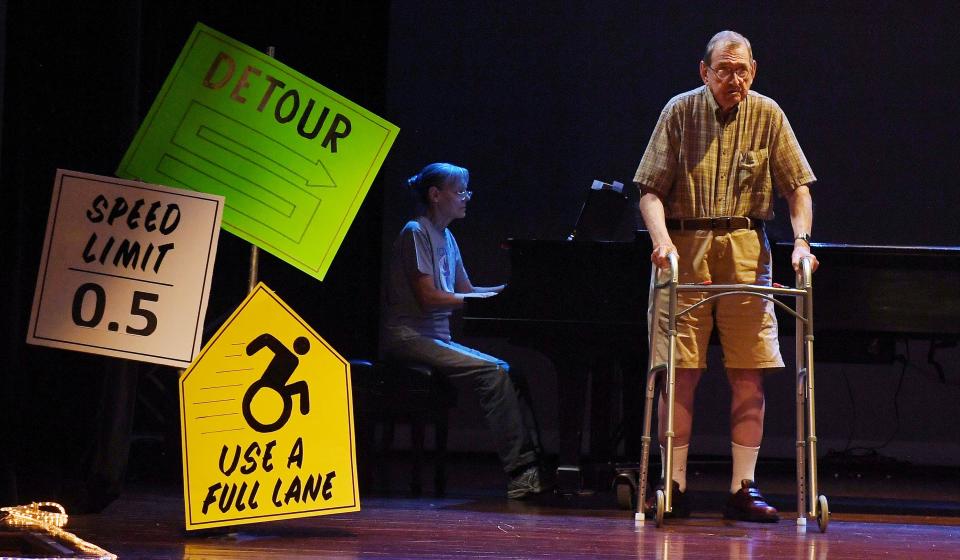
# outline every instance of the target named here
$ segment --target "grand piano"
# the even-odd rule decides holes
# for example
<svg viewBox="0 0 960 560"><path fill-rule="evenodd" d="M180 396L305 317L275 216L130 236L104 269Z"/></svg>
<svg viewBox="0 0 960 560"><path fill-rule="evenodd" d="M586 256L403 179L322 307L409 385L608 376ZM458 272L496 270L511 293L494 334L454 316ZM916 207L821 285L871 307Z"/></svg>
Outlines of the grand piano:
<svg viewBox="0 0 960 560"><path fill-rule="evenodd" d="M823 243L813 243L812 249L820 262L820 268L813 278L815 357L816 361L851 363L888 363L894 361L896 339L928 341L928 362L944 375L935 358L936 349L956 345L960 334L960 247L898 246L881 246ZM774 247L774 278L778 283L794 285L794 278L790 263L791 243L776 243ZM782 315L779 322L781 335L792 335L795 322Z"/></svg>
<svg viewBox="0 0 960 560"><path fill-rule="evenodd" d="M641 387L646 365L646 314L651 248L647 232L638 230L635 241L507 240L502 246L510 252L511 274L507 289L495 298L468 301L464 311L464 330L468 335L506 337L516 344L537 349L553 360L558 376L559 422L558 481L561 491L572 492L597 484L607 472L611 472L620 440L625 442L622 460L633 463L639 459L639 437L642 415ZM937 348L957 344L960 331L960 247L891 247L816 243L812 246L822 265L814 277L815 359L819 361L880 362L893 360L893 342L899 338L924 339L930 342L928 360L936 366L933 354ZM789 262L792 243L774 244L775 280L787 286L796 284ZM586 395L591 395L590 444L586 455L581 454L585 425ZM793 321L788 317L780 317L781 335L792 335Z"/></svg>
<svg viewBox="0 0 960 560"><path fill-rule="evenodd" d="M558 376L559 443L558 452L558 483L562 491L575 491L595 485L589 480L600 474L595 467L609 464L622 437L626 437L628 453L635 451L639 458L639 443L633 432L622 430L639 424L642 411L635 406L622 407L620 403L631 403L632 399L621 400L618 396L639 394L646 358L646 307L650 265L648 236L642 235L636 242L594 241L508 240L502 245L510 252L511 276L507 287L498 297L466 301L463 330L469 335L506 337L514 344L537 349L552 360ZM586 457L580 457L584 440L586 397L591 394L590 445Z"/></svg>

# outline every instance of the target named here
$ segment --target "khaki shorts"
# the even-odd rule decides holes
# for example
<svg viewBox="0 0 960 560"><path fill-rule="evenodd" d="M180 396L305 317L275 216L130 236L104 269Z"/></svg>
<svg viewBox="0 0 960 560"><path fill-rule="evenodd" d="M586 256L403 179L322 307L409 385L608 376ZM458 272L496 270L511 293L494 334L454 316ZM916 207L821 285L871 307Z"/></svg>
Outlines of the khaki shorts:
<svg viewBox="0 0 960 560"><path fill-rule="evenodd" d="M724 364L728 368L747 369L784 367L779 348L777 324L773 303L757 297L742 295L729 295L712 301L679 318L677 322L676 368L704 369L707 365L707 350L712 330L716 326L723 351ZM680 232L672 230L671 237L679 252L679 283L701 283L708 280L715 284L747 284L772 285L772 269L769 243L763 230L742 229L730 231L701 230ZM665 363L668 340L666 333L667 323L668 290L660 289L660 330L657 337L655 364ZM694 292L678 292L678 310L682 310L710 294ZM668 275L660 271L659 282L665 281ZM652 299L647 319L649 327L652 314Z"/></svg>

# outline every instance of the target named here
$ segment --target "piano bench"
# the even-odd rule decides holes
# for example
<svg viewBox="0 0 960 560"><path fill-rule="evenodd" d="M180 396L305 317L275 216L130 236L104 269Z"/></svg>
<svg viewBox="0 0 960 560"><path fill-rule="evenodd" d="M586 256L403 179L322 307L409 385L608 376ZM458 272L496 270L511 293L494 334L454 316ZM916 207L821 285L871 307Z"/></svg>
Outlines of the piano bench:
<svg viewBox="0 0 960 560"><path fill-rule="evenodd" d="M445 377L435 374L429 366L354 359L350 360L355 414L359 473L362 486L369 486L373 482L378 484L379 490L389 491L389 465L387 457L394 440L395 424L403 422L409 423L413 456L410 490L415 497L421 494L421 470L424 453L425 426L434 424L434 486L436 496L444 496L446 487L445 456L447 447L449 410L457 405L457 392ZM377 442L377 429L380 425L380 438Z"/></svg>

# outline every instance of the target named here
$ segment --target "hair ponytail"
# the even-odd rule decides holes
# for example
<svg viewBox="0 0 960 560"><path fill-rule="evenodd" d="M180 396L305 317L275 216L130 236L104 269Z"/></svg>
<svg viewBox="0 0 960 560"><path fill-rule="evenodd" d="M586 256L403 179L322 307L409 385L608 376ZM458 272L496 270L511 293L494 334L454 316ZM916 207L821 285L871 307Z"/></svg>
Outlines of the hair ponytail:
<svg viewBox="0 0 960 560"><path fill-rule="evenodd" d="M431 163L423 168L420 172L407 179L406 185L419 204L429 205L429 191L432 186L441 189L449 183L455 181L462 183L465 189L469 182L469 173L467 169L448 163Z"/></svg>

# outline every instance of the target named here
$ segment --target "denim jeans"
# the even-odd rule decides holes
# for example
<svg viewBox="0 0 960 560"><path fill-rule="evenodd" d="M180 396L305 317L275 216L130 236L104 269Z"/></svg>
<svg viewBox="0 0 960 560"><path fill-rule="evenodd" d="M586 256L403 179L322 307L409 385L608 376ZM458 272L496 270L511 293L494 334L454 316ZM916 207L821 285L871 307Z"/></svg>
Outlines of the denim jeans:
<svg viewBox="0 0 960 560"><path fill-rule="evenodd" d="M533 412L521 398L507 362L454 342L420 336L405 339L384 349L384 357L388 360L401 363L414 363L430 366L436 373L452 378L466 378L472 380L474 389L478 395L486 422L495 438L498 455L507 473L537 461L536 449L540 445L536 440Z"/></svg>

